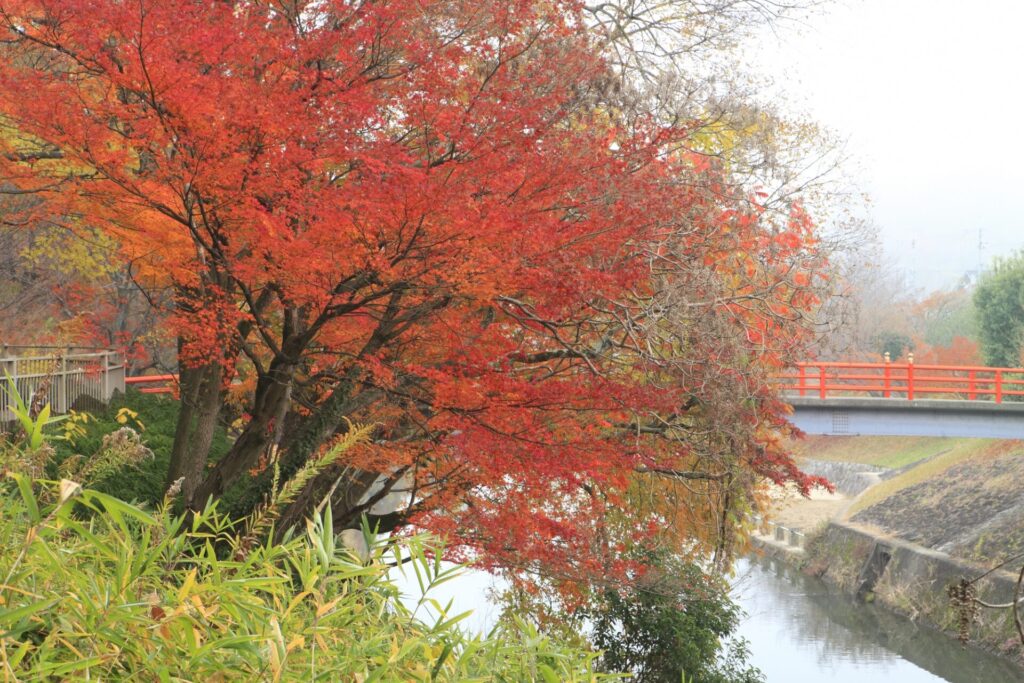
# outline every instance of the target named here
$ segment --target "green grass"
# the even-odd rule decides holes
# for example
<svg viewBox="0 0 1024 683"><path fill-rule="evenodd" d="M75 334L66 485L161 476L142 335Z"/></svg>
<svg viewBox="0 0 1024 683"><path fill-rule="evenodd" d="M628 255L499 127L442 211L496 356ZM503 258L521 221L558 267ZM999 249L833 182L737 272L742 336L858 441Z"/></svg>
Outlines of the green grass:
<svg viewBox="0 0 1024 683"><path fill-rule="evenodd" d="M893 469L899 469L952 450L968 447L977 447L995 440L986 439L931 437L862 436L810 436L792 443L795 456L819 460L862 463Z"/></svg>

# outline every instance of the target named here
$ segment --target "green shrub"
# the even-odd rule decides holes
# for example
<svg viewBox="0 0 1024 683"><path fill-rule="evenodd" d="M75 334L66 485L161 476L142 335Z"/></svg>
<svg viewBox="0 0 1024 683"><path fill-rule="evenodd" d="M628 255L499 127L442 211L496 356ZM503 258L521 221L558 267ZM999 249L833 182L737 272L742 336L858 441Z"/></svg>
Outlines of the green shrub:
<svg viewBox="0 0 1024 683"><path fill-rule="evenodd" d="M749 663L750 654L745 640L736 634L742 611L729 597L727 583L719 574L703 571L698 564L660 549L636 547L633 558L647 570L636 582L593 579L589 584L577 581L567 584L559 577L509 573L510 586L498 596L503 609L502 620L526 613L542 631L562 641L601 650L597 665L600 671L628 672L637 683L764 683L764 675Z"/></svg>
<svg viewBox="0 0 1024 683"><path fill-rule="evenodd" d="M987 365L999 367L1016 367L1020 365L1022 345L1024 341L1024 251L996 260L991 268L982 275L974 293L974 303L977 314L981 351Z"/></svg>
<svg viewBox="0 0 1024 683"><path fill-rule="evenodd" d="M710 585L700 569L691 565L681 567L680 574L674 577L675 589L637 590L625 591L610 586L594 599L594 607L588 615L592 620L594 646L603 650L601 668L631 672L639 683L668 683L683 680L694 683L763 683L764 676L748 663L749 652L744 640L730 637L738 626L740 611L721 587ZM689 588L679 587L688 582Z"/></svg>
<svg viewBox="0 0 1024 683"><path fill-rule="evenodd" d="M274 681L596 681L610 678L594 672L594 653L559 646L522 621L503 626L484 639L465 636L457 625L461 617L435 605L441 616L435 623L423 622L404 607L388 574L391 564L414 572L427 589L454 577L442 568L435 550L424 537L370 541L373 549L365 562L336 546L329 510L308 522L305 533L277 545L246 542L214 508L189 518L172 516L166 499L154 512L68 481L39 483L11 471L0 487L0 668L4 680Z"/></svg>
<svg viewBox="0 0 1024 683"><path fill-rule="evenodd" d="M88 457L102 451L104 437L125 426L131 427L140 433L144 445L152 451L152 457L138 463L116 468L90 485L97 490L115 495L124 500L155 505L163 497L179 407L179 402L163 395L144 394L131 390L126 394L117 394L106 407L89 412L89 420L82 425L83 430L70 441L55 438L51 442L56 452L48 472L51 479L61 476L60 465L77 454ZM230 445L225 429L216 429L211 449L211 456L214 462L227 451Z"/></svg>

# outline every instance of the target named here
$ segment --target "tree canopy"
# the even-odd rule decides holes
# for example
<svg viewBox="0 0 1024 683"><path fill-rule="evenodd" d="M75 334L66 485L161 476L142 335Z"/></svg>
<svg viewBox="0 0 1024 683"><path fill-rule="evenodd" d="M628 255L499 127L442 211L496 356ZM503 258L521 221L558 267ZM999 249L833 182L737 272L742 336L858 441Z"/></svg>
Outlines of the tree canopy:
<svg viewBox="0 0 1024 683"><path fill-rule="evenodd" d="M986 272L979 282L974 295L982 351L987 364L997 367L1018 367L1021 363L1021 352L1024 341L1024 255L1019 254L1005 259L997 260L992 269Z"/></svg>
<svg viewBox="0 0 1024 683"><path fill-rule="evenodd" d="M761 478L812 486L779 443L788 423L769 378L802 354L811 336L806 316L817 304L824 263L811 217L797 201L772 206L758 189L737 183L728 164L696 143L707 121L674 115L622 96L625 77L578 1L434 0L424 2L144 0L0 0L0 72L3 175L6 192L33 195L20 220L76 231L98 231L151 290L163 290L177 337L182 405L168 482L183 478L185 503L194 508L239 488L257 491L275 462L287 477L358 420L377 424L372 443L350 451L309 484L280 522L284 529L329 495L337 528L356 526L364 513L384 529L410 525L444 532L455 548L496 564L571 576L630 575L626 550L635 538L670 538L678 548L727 556ZM230 410L241 430L227 454L209 463L213 425ZM401 500L396 510L377 506L384 498Z"/></svg>

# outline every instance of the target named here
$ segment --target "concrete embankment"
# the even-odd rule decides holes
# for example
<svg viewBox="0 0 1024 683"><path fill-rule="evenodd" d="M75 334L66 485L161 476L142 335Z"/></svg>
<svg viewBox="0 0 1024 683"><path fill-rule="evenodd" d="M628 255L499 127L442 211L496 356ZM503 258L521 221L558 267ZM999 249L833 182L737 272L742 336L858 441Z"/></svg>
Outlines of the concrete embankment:
<svg viewBox="0 0 1024 683"><path fill-rule="evenodd" d="M946 587L961 580L985 576L973 584L980 598L991 603L1012 602L1024 540L1024 442L1003 440L864 437L813 437L797 447L806 471L826 476L836 484L837 494L812 496L810 500L779 494L774 510L753 541L770 554L786 556L790 562L863 599L873 601L956 636L959 628L958 613L951 606ZM969 627L971 640L1021 663L1022 650L1010 609L980 609Z"/></svg>

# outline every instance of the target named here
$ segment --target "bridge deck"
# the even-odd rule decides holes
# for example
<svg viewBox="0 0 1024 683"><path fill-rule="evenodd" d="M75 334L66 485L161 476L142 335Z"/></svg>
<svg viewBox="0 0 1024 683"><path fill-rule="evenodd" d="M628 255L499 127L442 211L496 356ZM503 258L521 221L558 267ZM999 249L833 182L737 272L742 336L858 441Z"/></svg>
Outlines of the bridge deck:
<svg viewBox="0 0 1024 683"><path fill-rule="evenodd" d="M1024 402L1007 402L997 403L990 401L936 399L896 400L890 398L856 397L815 398L788 396L786 400L794 407L791 423L808 434L973 437L1024 439Z"/></svg>

